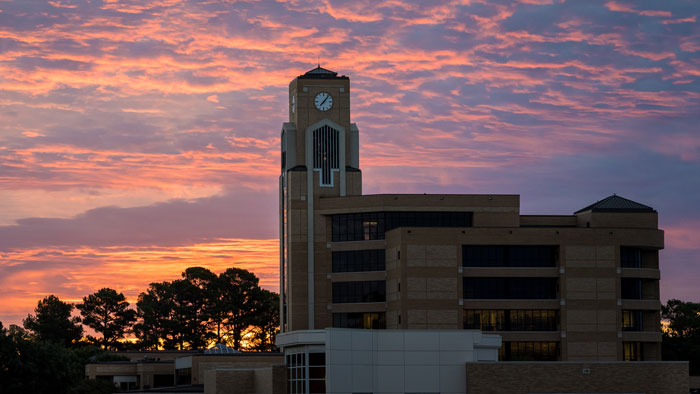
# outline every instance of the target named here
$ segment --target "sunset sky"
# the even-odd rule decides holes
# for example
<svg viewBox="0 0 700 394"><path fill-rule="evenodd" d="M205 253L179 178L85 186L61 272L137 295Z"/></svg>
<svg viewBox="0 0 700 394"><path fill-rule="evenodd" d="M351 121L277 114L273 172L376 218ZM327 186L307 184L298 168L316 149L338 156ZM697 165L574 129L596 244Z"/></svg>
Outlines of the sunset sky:
<svg viewBox="0 0 700 394"><path fill-rule="evenodd" d="M277 191L280 128L287 116L288 82L319 63L351 78L352 119L359 126L364 193L520 193L522 214L568 214L614 193L656 208L667 244L661 255L661 297L700 302L700 4L697 0L611 1L341 1L0 0L0 322L17 325L49 293L73 303L104 286L124 292L132 302L150 282L176 279L185 268L198 265L220 272L233 265L254 271L265 288L278 291Z"/></svg>

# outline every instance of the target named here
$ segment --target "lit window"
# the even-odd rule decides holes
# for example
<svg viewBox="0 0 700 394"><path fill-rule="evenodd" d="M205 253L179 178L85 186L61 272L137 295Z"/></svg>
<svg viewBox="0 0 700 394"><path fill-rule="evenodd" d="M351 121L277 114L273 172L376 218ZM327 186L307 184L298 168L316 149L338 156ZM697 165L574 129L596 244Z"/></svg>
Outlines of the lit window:
<svg viewBox="0 0 700 394"><path fill-rule="evenodd" d="M642 342L623 342L623 361L642 361Z"/></svg>

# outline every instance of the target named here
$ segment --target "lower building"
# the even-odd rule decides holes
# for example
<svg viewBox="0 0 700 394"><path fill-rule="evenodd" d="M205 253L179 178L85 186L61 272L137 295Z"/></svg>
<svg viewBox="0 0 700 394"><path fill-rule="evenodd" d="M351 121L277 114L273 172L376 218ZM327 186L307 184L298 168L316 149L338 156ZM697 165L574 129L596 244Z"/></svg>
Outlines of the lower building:
<svg viewBox="0 0 700 394"><path fill-rule="evenodd" d="M311 393L315 394L368 393L431 393L456 394L465 392L465 362L497 361L501 341L498 335L484 334L475 330L367 330L328 328L323 330L305 330L282 334L277 337L277 345L284 349L287 370L288 394Z"/></svg>
<svg viewBox="0 0 700 394"><path fill-rule="evenodd" d="M284 394L286 390L284 359L281 353L251 352L239 352L221 345L209 349L196 351L143 351L115 352L116 355L125 356L131 360L125 361L95 362L85 365L86 379L97 379L107 381L113 384L120 390L135 393L202 393L206 394L237 393L247 393Z"/></svg>

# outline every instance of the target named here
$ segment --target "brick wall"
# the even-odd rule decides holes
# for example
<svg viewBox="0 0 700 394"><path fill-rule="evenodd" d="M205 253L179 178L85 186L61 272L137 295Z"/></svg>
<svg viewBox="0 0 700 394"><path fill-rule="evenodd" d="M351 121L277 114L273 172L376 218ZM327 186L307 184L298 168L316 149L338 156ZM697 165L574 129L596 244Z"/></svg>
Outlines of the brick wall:
<svg viewBox="0 0 700 394"><path fill-rule="evenodd" d="M496 363L466 363L466 394L499 394L503 393L518 394L559 392L592 393L608 393L623 392L653 394L687 394L689 390L688 362L500 362ZM587 375L583 370L588 370Z"/></svg>

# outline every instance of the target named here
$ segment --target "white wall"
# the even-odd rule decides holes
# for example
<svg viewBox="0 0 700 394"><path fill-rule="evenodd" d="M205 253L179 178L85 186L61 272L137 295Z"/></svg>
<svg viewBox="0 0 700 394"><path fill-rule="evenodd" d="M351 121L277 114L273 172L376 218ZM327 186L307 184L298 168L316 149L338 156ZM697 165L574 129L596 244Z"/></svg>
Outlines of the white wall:
<svg viewBox="0 0 700 394"><path fill-rule="evenodd" d="M344 393L372 393L377 394L402 393L464 393L466 389L465 363L476 361L498 361L498 349L501 344L500 336L484 334L478 331L416 330L365 330L330 328L326 330L326 387L327 393L339 394Z"/></svg>

